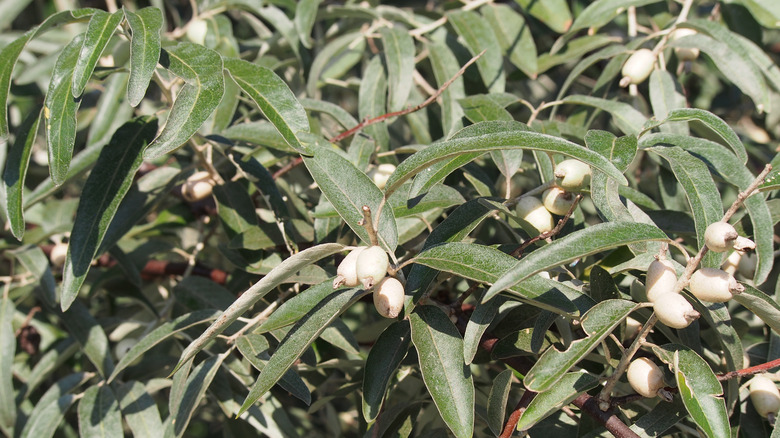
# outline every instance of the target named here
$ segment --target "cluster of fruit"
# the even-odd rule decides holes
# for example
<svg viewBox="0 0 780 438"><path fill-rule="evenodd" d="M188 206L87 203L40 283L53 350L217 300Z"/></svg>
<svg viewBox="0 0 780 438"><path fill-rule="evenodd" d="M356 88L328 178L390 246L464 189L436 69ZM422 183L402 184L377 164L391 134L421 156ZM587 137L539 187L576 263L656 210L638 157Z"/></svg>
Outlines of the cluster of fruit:
<svg viewBox="0 0 780 438"><path fill-rule="evenodd" d="M404 287L400 281L393 277L386 277L389 261L387 253L380 246L372 246L368 247L358 247L351 251L338 266L337 275L333 283L334 289L343 286L353 287L361 285L366 289L374 288L373 301L378 313L382 316L388 318L396 318L403 308L404 300Z"/></svg>
<svg viewBox="0 0 780 438"><path fill-rule="evenodd" d="M568 213L575 200L574 192L580 191L589 184L590 176L590 169L588 165L573 159L567 159L557 164L554 170L555 185L544 191L541 200L532 196L523 196L519 198L515 208L518 216L533 227L540 233L550 232L554 227L553 214L562 216Z"/></svg>
<svg viewBox="0 0 780 438"><path fill-rule="evenodd" d="M657 59L657 52L646 48L642 48L634 52L627 60L624 64L621 72L622 78L619 84L623 87L640 84L648 78L652 72ZM675 54L681 62L687 62L696 59L699 55L699 50L694 48L674 48ZM678 28L671 33L669 39L674 40L697 34L695 30L688 28Z"/></svg>

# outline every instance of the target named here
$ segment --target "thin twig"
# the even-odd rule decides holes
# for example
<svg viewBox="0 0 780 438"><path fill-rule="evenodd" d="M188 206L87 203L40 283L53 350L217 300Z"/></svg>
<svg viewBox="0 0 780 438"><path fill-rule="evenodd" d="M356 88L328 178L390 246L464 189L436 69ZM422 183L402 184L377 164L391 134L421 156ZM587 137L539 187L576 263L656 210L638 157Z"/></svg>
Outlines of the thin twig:
<svg viewBox="0 0 780 438"><path fill-rule="evenodd" d="M563 228L573 213L583 196L582 194L578 194L575 198L569 210L564 217L560 219L555 227L551 230L540 234L526 241L511 253L512 256L518 258L522 257L523 252L532 244L540 240L550 238L558 234Z"/></svg>
<svg viewBox="0 0 780 438"><path fill-rule="evenodd" d="M515 431L518 422L523 413L534 398L537 393L533 391L526 390L510 415L505 425L499 438L510 438Z"/></svg>

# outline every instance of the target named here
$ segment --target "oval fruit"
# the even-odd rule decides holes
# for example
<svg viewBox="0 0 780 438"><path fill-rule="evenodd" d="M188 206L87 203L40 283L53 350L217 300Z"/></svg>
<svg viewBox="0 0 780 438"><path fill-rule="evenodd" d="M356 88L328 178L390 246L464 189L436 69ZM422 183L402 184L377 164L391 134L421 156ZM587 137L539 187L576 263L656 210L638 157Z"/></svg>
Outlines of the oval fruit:
<svg viewBox="0 0 780 438"><path fill-rule="evenodd" d="M371 246L362 251L358 256L356 269L357 279L367 289L371 288L385 277L389 264L388 254L380 246Z"/></svg>
<svg viewBox="0 0 780 438"><path fill-rule="evenodd" d="M557 164L554 169L555 183L557 186L567 191L580 191L589 184L591 171L588 165L576 159L567 159Z"/></svg>
<svg viewBox="0 0 780 438"><path fill-rule="evenodd" d="M649 49L639 49L630 56L623 66L622 71L622 75L623 77L620 82L620 85L624 87L630 84L637 84L641 83L647 79L653 70L656 59L655 53Z"/></svg>
<svg viewBox="0 0 780 438"><path fill-rule="evenodd" d="M667 293L658 296L654 304L653 308L659 321L671 328L681 329L686 327L699 317L700 315L682 295L675 293Z"/></svg>
<svg viewBox="0 0 780 438"><path fill-rule="evenodd" d="M649 301L654 303L660 295L667 293L673 293L675 285L677 281L677 275L674 266L671 261L665 259L663 260L654 260L650 265L647 271L646 280L646 294Z"/></svg>
<svg viewBox="0 0 780 438"><path fill-rule="evenodd" d="M526 196L519 199L515 209L518 216L535 228L540 233L551 231L554 227L554 223L552 215L545 207L539 199L531 196Z"/></svg>
<svg viewBox="0 0 780 438"><path fill-rule="evenodd" d="M214 182L209 172L205 171L199 171L190 176L181 187L181 192L184 199L190 202L200 201L211 195L212 193Z"/></svg>
<svg viewBox="0 0 780 438"><path fill-rule="evenodd" d="M664 388L665 384L661 368L648 358L637 358L631 362L627 370L627 378L630 385L636 392L645 397L655 397L660 389Z"/></svg>
<svg viewBox="0 0 780 438"><path fill-rule="evenodd" d="M720 253L727 251L732 248L738 235L734 227L730 223L718 221L720 222L713 222L706 228L704 236L705 243L709 250Z"/></svg>
<svg viewBox="0 0 780 438"><path fill-rule="evenodd" d="M360 253L368 247L358 247L353 250L342 260L337 269L337 275L333 283L334 289L344 285L350 287L358 286L359 282L357 276L357 260Z"/></svg>
<svg viewBox="0 0 780 438"><path fill-rule="evenodd" d="M699 299L704 301L715 302L725 302L731 299L733 295L738 294L744 291L744 286L738 283L734 277L724 270L713 268L699 268L691 277L688 287L691 293Z"/></svg>
<svg viewBox="0 0 780 438"><path fill-rule="evenodd" d="M68 248L68 244L62 243L56 243L52 248L49 257L51 262L54 267L61 267L64 265L67 255Z"/></svg>
<svg viewBox="0 0 780 438"><path fill-rule="evenodd" d="M380 190L384 189L389 178L396 169L395 165L387 163L384 163L370 169L367 175L368 175Z"/></svg>
<svg viewBox="0 0 780 438"><path fill-rule="evenodd" d="M562 216L568 213L569 210L574 203L575 197L569 192L567 192L558 187L552 187L543 192L542 199L543 204L548 211L554 214Z"/></svg>
<svg viewBox="0 0 780 438"><path fill-rule="evenodd" d="M770 415L775 415L780 409L780 393L774 381L764 376L756 375L751 379L749 387L750 398L756 411L763 417L767 417Z"/></svg>
<svg viewBox="0 0 780 438"><path fill-rule="evenodd" d="M378 284L373 294L373 300L375 307L380 315L386 318L396 318L403 309L405 295L403 286L400 281L392 277L386 277Z"/></svg>

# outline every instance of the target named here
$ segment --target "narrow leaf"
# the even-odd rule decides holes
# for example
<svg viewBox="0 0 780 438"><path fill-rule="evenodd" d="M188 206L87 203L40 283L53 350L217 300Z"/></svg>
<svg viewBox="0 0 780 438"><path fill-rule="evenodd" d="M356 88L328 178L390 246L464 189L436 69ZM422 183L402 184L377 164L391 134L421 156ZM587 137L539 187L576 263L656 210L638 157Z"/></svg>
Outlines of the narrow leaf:
<svg viewBox="0 0 780 438"><path fill-rule="evenodd" d="M332 282L326 281L317 285L311 287L286 301L263 322L255 331L255 333L263 333L268 332L293 324L305 315L323 299L334 292Z"/></svg>
<svg viewBox="0 0 780 438"><path fill-rule="evenodd" d="M15 393L13 383L13 364L16 351L16 338L12 323L15 309L12 301L7 295L0 298L0 425L2 430L12 430L16 419L16 408Z"/></svg>
<svg viewBox="0 0 780 438"><path fill-rule="evenodd" d="M138 381L132 381L121 386L117 392L117 397L122 413L130 429L135 437L162 438L164 430L157 405L142 383Z"/></svg>
<svg viewBox="0 0 780 438"><path fill-rule="evenodd" d="M572 26L572 18L568 3L564 0L549 0L545 1L527 0L515 0L523 9L546 25L555 32L560 33L566 32Z"/></svg>
<svg viewBox="0 0 780 438"><path fill-rule="evenodd" d="M134 12L126 8L122 9L132 32L130 58L130 77L127 88L128 101L132 107L136 107L143 99L160 57L161 47L160 33L163 25L163 18L161 10L155 7L147 7Z"/></svg>
<svg viewBox="0 0 780 438"><path fill-rule="evenodd" d="M664 241L668 239L665 233L655 226L641 223L614 222L597 224L570 234L536 250L519 261L496 280L482 300L487 301L501 291L514 286L536 273L586 256L633 243L647 241Z"/></svg>
<svg viewBox="0 0 780 438"><path fill-rule="evenodd" d="M457 9L447 13L447 20L452 24L456 31L463 39L472 56L476 56L484 50L485 52L476 62L479 72L486 87L492 92L504 92L506 80L500 45L495 34L486 20L476 12Z"/></svg>
<svg viewBox="0 0 780 438"><path fill-rule="evenodd" d="M677 80L672 74L665 70L655 69L651 74L648 80L650 101L653 109L653 113L656 120L665 121L671 111L686 107L687 103L686 99ZM659 126L660 130L664 132L686 135L689 133L687 125L683 123L668 121Z"/></svg>
<svg viewBox="0 0 780 438"><path fill-rule="evenodd" d="M607 112L612 116L615 123L620 130L626 134L637 134L642 130L647 119L644 115L632 106L626 103L589 96L579 95L572 95L563 99L565 103L591 106Z"/></svg>
<svg viewBox="0 0 780 438"><path fill-rule="evenodd" d="M298 136L298 132L308 132L310 129L307 115L303 107L289 88L272 70L243 60L232 58L224 59L225 67L239 86L244 90L257 105L266 118L272 123L290 146L300 153L308 153Z"/></svg>
<svg viewBox="0 0 780 438"><path fill-rule="evenodd" d="M79 301L75 301L68 311L59 315L62 322L67 330L78 342L83 352L95 367L100 375L104 377L109 375L113 372L114 366L111 354L108 338L103 329L94 317L90 314L88 309Z"/></svg>
<svg viewBox="0 0 780 438"><path fill-rule="evenodd" d="M252 387L240 410L239 415L249 408L273 386L329 324L354 302L368 292L362 289L345 289L332 294L324 299L292 328L280 344L263 369L258 379Z"/></svg>
<svg viewBox="0 0 780 438"><path fill-rule="evenodd" d="M776 333L780 334L780 305L774 299L763 292L749 285L742 283L746 290L740 294L734 296L734 300L746 308L757 316L769 326Z"/></svg>
<svg viewBox="0 0 780 438"><path fill-rule="evenodd" d="M470 368L464 364L463 349L463 342L456 328L444 312L435 306L418 306L410 316L412 341L417 349L421 373L426 386L439 412L452 433L459 438L471 437L474 429L474 388Z"/></svg>
<svg viewBox="0 0 780 438"><path fill-rule="evenodd" d="M720 118L708 111L696 108L678 108L670 111L666 121L685 121L696 120L706 125L722 138L733 151L742 164L746 163L748 158L747 153L744 146L737 135L729 125Z"/></svg>
<svg viewBox="0 0 780 438"><path fill-rule="evenodd" d="M270 357L267 351L269 347L269 343L264 336L257 334L251 333L238 338L236 345L241 353L258 371L262 371L265 367ZM311 405L311 393L305 383L301 378L293 369L288 369L280 379L278 383L283 389L302 401L307 405Z"/></svg>
<svg viewBox="0 0 780 438"><path fill-rule="evenodd" d="M298 34L298 37L301 43L305 48L310 49L313 47L313 41L311 35L312 28L315 22L318 8L322 0L302 0L297 3L295 10L294 24Z"/></svg>
<svg viewBox="0 0 780 438"><path fill-rule="evenodd" d="M463 112L461 106L456 102L461 98L465 97L464 81L462 77L457 77L441 95L440 100L442 127L445 138L454 132L462 128L463 124L461 120L463 116ZM441 87L444 83L454 77L459 69L457 59L450 48L446 45L442 43L429 43L427 46L429 53L429 58L437 86Z"/></svg>
<svg viewBox="0 0 780 438"><path fill-rule="evenodd" d="M509 6L502 4L489 4L480 8L480 12L493 30L504 53L515 66L532 79L536 78L537 66L537 49L530 28L523 17Z"/></svg>
<svg viewBox="0 0 780 438"><path fill-rule="evenodd" d="M40 111L32 111L18 129L14 143L8 152L3 175L4 190L6 197L4 208L12 233L20 242L24 234L25 224L23 209L23 195L28 167L33 145L34 145L40 121Z"/></svg>
<svg viewBox="0 0 780 438"><path fill-rule="evenodd" d="M553 347L547 349L529 371L523 381L527 389L538 392L547 391L557 385L567 372L595 348L605 338L633 311L640 307L634 302L623 300L606 300L597 304L584 315L581 321L581 325L588 337L574 341L566 351L560 351Z"/></svg>
<svg viewBox="0 0 780 438"><path fill-rule="evenodd" d="M67 256L64 268L61 296L61 308L66 311L76 297L80 288L86 277L93 258L120 203L132 184L135 173L142 163L144 150L156 133L157 125L156 119L141 116L125 124L115 133L110 142L101 152L94 169L85 183L70 238Z"/></svg>
<svg viewBox="0 0 780 438"><path fill-rule="evenodd" d="M185 81L185 85L181 87L168 116L166 123L161 132L148 147L145 154L146 159L158 158L178 148L196 132L218 106L224 91L224 84L222 59L218 53L201 45L183 42L161 52L160 64Z"/></svg>
<svg viewBox="0 0 780 438"><path fill-rule="evenodd" d="M23 438L31 438L52 437L61 421L76 399L70 392L84 383L92 377L92 373L82 373L71 374L59 380L48 388L44 394L38 401L29 416L19 436Z"/></svg>
<svg viewBox="0 0 780 438"><path fill-rule="evenodd" d="M85 33L85 37L73 73L73 77L71 85L71 92L73 97L77 98L81 96L91 75L97 65L98 61L123 17L122 11L117 11L112 14L102 11L96 11L91 17Z"/></svg>
<svg viewBox="0 0 780 438"><path fill-rule="evenodd" d="M369 119L381 116L387 112L387 76L381 58L375 55L366 66L360 84L358 96L358 113L361 120ZM388 150L390 138L387 126L388 121L382 121L363 128L363 133L379 146L380 150Z"/></svg>
<svg viewBox="0 0 780 438"><path fill-rule="evenodd" d="M363 416L368 423L375 420L380 412L387 388L390 381L404 357L406 356L411 340L409 322L404 320L395 322L384 330L377 339L367 357L363 379L363 388L362 408Z"/></svg>
<svg viewBox="0 0 780 438"><path fill-rule="evenodd" d="M184 391L176 410L171 412L172 419L171 423L175 437L183 436L195 410L205 395L206 390L210 385L225 358L225 355L217 355L208 358L193 369L184 386Z"/></svg>
<svg viewBox="0 0 780 438"><path fill-rule="evenodd" d="M413 39L405 28L398 26L382 27L380 33L382 40L388 76L388 111L400 111L406 106L413 83L413 73L415 66L414 54L415 50Z"/></svg>
<svg viewBox="0 0 780 438"><path fill-rule="evenodd" d="M534 425L562 407L569 403L581 394L599 385L599 380L594 376L583 371L584 372L574 372L565 374L552 388L537 394L522 414L517 424L517 430L527 430Z"/></svg>
<svg viewBox="0 0 780 438"><path fill-rule="evenodd" d="M495 377L488 397L487 416L487 422L492 432L496 435L500 435L503 429L508 399L512 381L513 371L508 368L500 373Z"/></svg>
<svg viewBox="0 0 780 438"><path fill-rule="evenodd" d="M125 96L130 74L122 72L116 72L102 83L102 90L95 109L95 115L90 124L87 139L87 149L99 145L106 145L115 131L133 116L133 108L127 104ZM79 155L76 156L71 164L71 170L76 166ZM68 178L72 177L71 171L69 171Z"/></svg>
<svg viewBox="0 0 780 438"><path fill-rule="evenodd" d="M500 306L504 300L496 299L485 302L481 302L477 304L468 321L464 335L464 357L466 365L470 365L476 354L483 335L497 314Z"/></svg>
<svg viewBox="0 0 780 438"><path fill-rule="evenodd" d="M226 309L218 319L183 351L178 363L173 372L174 373L185 363L189 361L196 354L212 339L222 332L266 294L302 268L330 255L343 251L344 246L340 244L326 243L309 248L287 258L251 287L247 290Z"/></svg>
<svg viewBox="0 0 780 438"><path fill-rule="evenodd" d="M569 30L571 32L575 32L582 29L590 27L598 28L608 23L630 6L638 7L658 2L661 0L597 0L592 2L583 10L579 14Z"/></svg>
<svg viewBox="0 0 780 438"><path fill-rule="evenodd" d="M79 402L78 408L79 430L80 436L87 437L104 437L109 438L123 435L122 425L122 421L118 403L112 389L108 386L99 386L95 385L86 390L83 397Z"/></svg>

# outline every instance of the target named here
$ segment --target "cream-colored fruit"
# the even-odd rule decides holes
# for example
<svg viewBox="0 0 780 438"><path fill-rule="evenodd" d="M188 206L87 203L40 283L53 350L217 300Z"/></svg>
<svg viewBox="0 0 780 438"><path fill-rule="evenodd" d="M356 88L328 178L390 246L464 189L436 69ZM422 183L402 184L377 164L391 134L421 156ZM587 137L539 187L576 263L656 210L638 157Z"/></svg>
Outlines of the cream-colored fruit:
<svg viewBox="0 0 780 438"><path fill-rule="evenodd" d="M736 250L742 252L755 250L756 246L754 242L750 239L742 236L737 236L732 247Z"/></svg>
<svg viewBox="0 0 780 438"><path fill-rule="evenodd" d="M720 253L730 250L733 246L738 234L732 225L726 222L717 221L712 223L706 228L704 237L706 246L712 251Z"/></svg>
<svg viewBox="0 0 780 438"><path fill-rule="evenodd" d="M369 289L378 283L385 277L389 264L388 254L380 246L371 246L362 251L358 256L356 269L358 281L367 289Z"/></svg>
<svg viewBox="0 0 780 438"><path fill-rule="evenodd" d="M199 171L190 176L181 187L181 192L184 199L190 202L202 200L211 195L212 193L214 182L209 172L205 171Z"/></svg>
<svg viewBox="0 0 780 438"><path fill-rule="evenodd" d="M333 283L334 289L344 285L350 287L356 286L360 283L357 276L357 261L360 253L368 247L358 247L353 250L342 260L337 269L337 275Z"/></svg>
<svg viewBox="0 0 780 438"><path fill-rule="evenodd" d="M647 79L653 70L656 59L656 56L651 49L639 49L630 56L623 66L622 71L622 75L623 77L620 82L620 85L624 87L630 84L637 84L641 83Z"/></svg>
<svg viewBox="0 0 780 438"><path fill-rule="evenodd" d="M403 286L400 281L392 277L386 277L378 284L373 294L373 299L375 307L380 315L386 318L396 318L403 309L405 295Z"/></svg>
<svg viewBox="0 0 780 438"><path fill-rule="evenodd" d="M700 315L682 295L675 293L667 293L658 296L653 306L656 315L661 322L671 328L681 329L686 327L699 317Z"/></svg>
<svg viewBox="0 0 780 438"><path fill-rule="evenodd" d="M735 275L738 269L739 264L743 255L743 254L737 251L733 251L727 258L721 266L724 271L732 275Z"/></svg>
<svg viewBox="0 0 780 438"><path fill-rule="evenodd" d="M774 381L764 376L756 375L751 379L749 387L750 398L753 405L757 412L763 417L774 416L780 409L780 393Z"/></svg>
<svg viewBox="0 0 780 438"><path fill-rule="evenodd" d="M635 338L641 329L642 325L639 321L631 317L626 318L625 339L631 339Z"/></svg>
<svg viewBox="0 0 780 438"><path fill-rule="evenodd" d="M186 34L187 39L194 43L202 45L206 42L205 41L206 35L208 31L208 23L204 20L196 18L187 23Z"/></svg>
<svg viewBox="0 0 780 438"><path fill-rule="evenodd" d="M68 248L68 244L62 243L56 243L52 248L49 257L51 262L54 267L61 267L64 265L67 255Z"/></svg>
<svg viewBox="0 0 780 438"><path fill-rule="evenodd" d="M655 397L660 389L664 388L665 384L661 368L648 358L637 358L630 363L627 372L627 378L631 386L636 392L645 397Z"/></svg>
<svg viewBox="0 0 780 438"><path fill-rule="evenodd" d="M683 62L695 60L700 55L700 50L696 48L682 48L678 47L674 49L675 54L679 60ZM698 33L694 29L686 28L679 28L672 32L669 39L674 40L693 35Z"/></svg>
<svg viewBox="0 0 780 438"><path fill-rule="evenodd" d="M542 199L543 204L548 211L554 214L562 216L566 214L574 203L575 197L572 193L564 191L564 190L558 187L552 187L543 192Z"/></svg>
<svg viewBox="0 0 780 438"><path fill-rule="evenodd" d="M556 185L566 191L575 192L583 190L590 182L590 177L591 171L588 165L576 159L566 159L557 164L554 169L555 183Z"/></svg>
<svg viewBox="0 0 780 438"><path fill-rule="evenodd" d="M649 301L654 303L660 295L668 293L673 293L674 287L677 281L677 275L673 263L665 259L663 260L654 260L650 265L647 271L646 282L646 294Z"/></svg>
<svg viewBox="0 0 780 438"><path fill-rule="evenodd" d="M531 196L527 196L519 199L516 208L517 215L532 226L540 233L551 231L554 226L553 218L550 212L545 207L539 199Z"/></svg>
<svg viewBox="0 0 780 438"><path fill-rule="evenodd" d="M396 169L395 165L387 163L384 163L370 169L367 175L369 176L379 189L384 189L389 178Z"/></svg>
<svg viewBox="0 0 780 438"><path fill-rule="evenodd" d="M712 302L725 302L731 299L733 295L738 294L744 291L744 286L738 283L732 275L720 269L712 268L699 268L691 277L690 282L688 287L692 294L701 300Z"/></svg>
<svg viewBox="0 0 780 438"><path fill-rule="evenodd" d="M752 279L754 277L757 265L757 256L752 253L747 254L743 254L740 258L737 269L740 275L748 279Z"/></svg>
<svg viewBox="0 0 780 438"><path fill-rule="evenodd" d="M138 339L130 337L121 340L115 345L114 349L114 353L117 360L121 360L127 353L130 349L138 343Z"/></svg>

